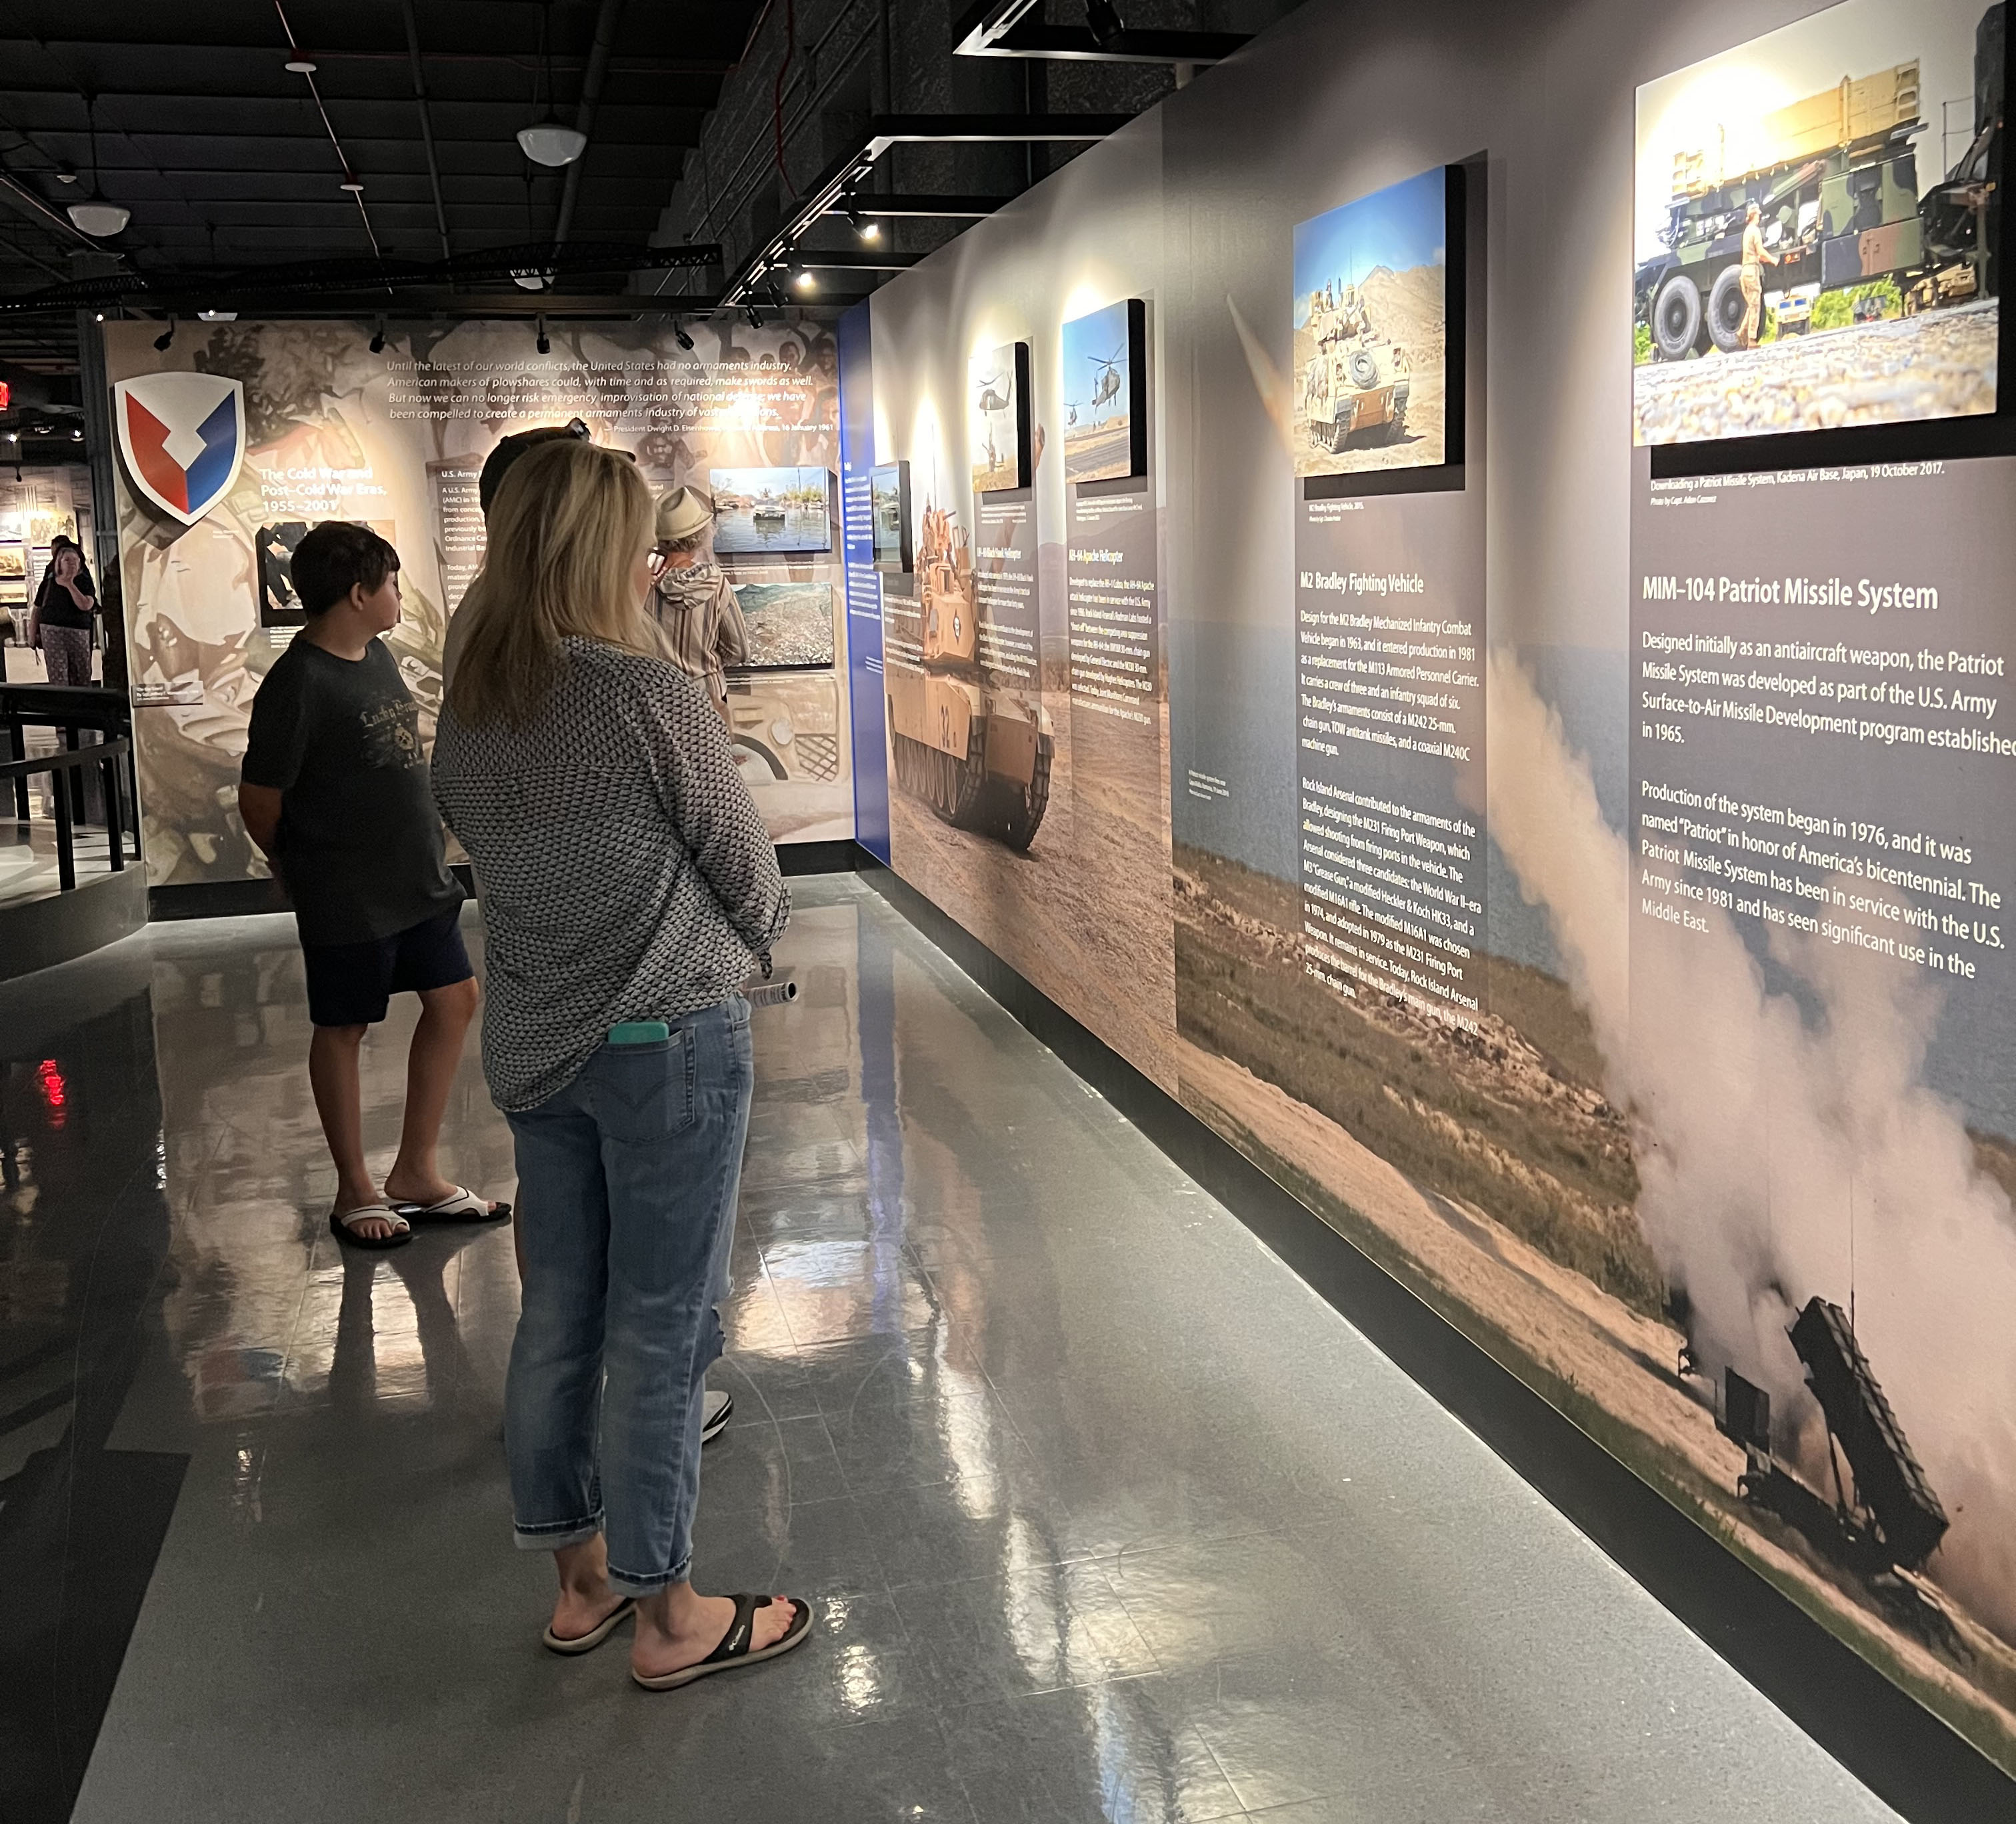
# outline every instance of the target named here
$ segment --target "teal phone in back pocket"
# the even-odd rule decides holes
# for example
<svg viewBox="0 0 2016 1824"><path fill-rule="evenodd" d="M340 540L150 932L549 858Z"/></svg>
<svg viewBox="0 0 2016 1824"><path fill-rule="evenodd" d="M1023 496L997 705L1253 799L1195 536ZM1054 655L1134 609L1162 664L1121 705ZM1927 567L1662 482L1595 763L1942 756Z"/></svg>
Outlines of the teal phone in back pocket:
<svg viewBox="0 0 2016 1824"><path fill-rule="evenodd" d="M668 1039L670 1030L668 1023L663 1020L634 1020L618 1023L609 1028L607 1042L613 1046L629 1046L664 1042Z"/></svg>

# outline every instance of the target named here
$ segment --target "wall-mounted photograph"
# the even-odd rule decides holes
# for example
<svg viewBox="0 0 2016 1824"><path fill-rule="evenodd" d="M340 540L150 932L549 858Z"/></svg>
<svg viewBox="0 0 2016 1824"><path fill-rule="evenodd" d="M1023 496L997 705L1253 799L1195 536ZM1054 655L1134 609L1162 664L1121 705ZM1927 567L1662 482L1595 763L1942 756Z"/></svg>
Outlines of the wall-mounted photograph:
<svg viewBox="0 0 2016 1824"><path fill-rule="evenodd" d="M1065 478L1071 483L1142 476L1147 473L1145 306L1139 299L1125 299L1063 324L1061 335L1061 383L1064 402Z"/></svg>
<svg viewBox="0 0 2016 1824"><path fill-rule="evenodd" d="M718 555L826 552L832 548L829 472L822 467L711 469L708 484L717 509L713 547Z"/></svg>
<svg viewBox="0 0 2016 1824"><path fill-rule="evenodd" d="M870 473L872 543L874 565L878 570L896 574L910 574L913 569L909 468L907 460L875 466Z"/></svg>
<svg viewBox="0 0 2016 1824"><path fill-rule="evenodd" d="M733 585L748 635L749 668L758 670L833 665L836 653L832 585L824 581L741 582Z"/></svg>
<svg viewBox="0 0 2016 1824"><path fill-rule="evenodd" d="M1300 477L1440 466L1449 460L1445 422L1449 175L1439 167L1297 225L1294 234L1294 377L1295 473Z"/></svg>
<svg viewBox="0 0 2016 1824"><path fill-rule="evenodd" d="M1634 223L1634 441L1658 445L1991 414L1997 408L2000 134L2004 74L2000 8L1975 0L1846 0L1842 3L1647 85L1637 90Z"/></svg>
<svg viewBox="0 0 2016 1824"><path fill-rule="evenodd" d="M968 365L968 433L974 490L981 493L1013 491L1030 486L1034 467L1031 446L1030 370L1028 344L1019 341L991 348L970 358Z"/></svg>

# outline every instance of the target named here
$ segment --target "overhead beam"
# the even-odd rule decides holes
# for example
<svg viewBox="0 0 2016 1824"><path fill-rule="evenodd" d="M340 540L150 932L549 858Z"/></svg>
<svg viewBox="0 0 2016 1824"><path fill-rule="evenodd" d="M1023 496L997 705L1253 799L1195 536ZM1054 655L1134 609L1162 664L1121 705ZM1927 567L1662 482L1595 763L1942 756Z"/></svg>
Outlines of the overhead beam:
<svg viewBox="0 0 2016 1824"><path fill-rule="evenodd" d="M894 195L862 192L851 200L840 198L825 212L830 216L845 216L851 208L863 217L889 219L985 219L1012 198L960 195Z"/></svg>
<svg viewBox="0 0 2016 1824"><path fill-rule="evenodd" d="M447 221L440 173L436 153L413 0L401 0L411 74L443 257L452 257L453 250Z"/></svg>
<svg viewBox="0 0 2016 1824"><path fill-rule="evenodd" d="M143 57L164 52L197 52L205 56L240 56L265 61L283 58L285 47L275 45L197 44L185 38L157 41L34 41L0 35L0 54L17 54L23 46L59 56L96 57L127 52ZM733 73L736 63L727 59L675 59L612 56L607 67L612 74L723 76ZM543 69L544 63L534 49L521 53L430 49L427 58L434 63L505 66L533 72ZM317 62L401 63L406 59L401 52L383 50L344 50L314 45L303 47ZM589 57L554 53L549 61L555 71L573 73L585 68Z"/></svg>
<svg viewBox="0 0 2016 1824"><path fill-rule="evenodd" d="M1224 60L1250 41L1247 34L1181 30L1125 29L1102 40L1087 25L1066 25L1046 23L1034 0L985 0L970 9L953 29L955 56L1119 63L1202 66Z"/></svg>

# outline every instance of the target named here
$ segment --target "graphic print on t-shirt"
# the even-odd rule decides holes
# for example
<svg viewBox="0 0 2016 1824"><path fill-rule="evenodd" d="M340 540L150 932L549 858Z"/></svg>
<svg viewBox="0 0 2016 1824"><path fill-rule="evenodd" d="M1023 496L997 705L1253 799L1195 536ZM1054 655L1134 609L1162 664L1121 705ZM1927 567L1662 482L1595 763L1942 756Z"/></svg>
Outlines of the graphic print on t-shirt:
<svg viewBox="0 0 2016 1824"><path fill-rule="evenodd" d="M362 760L367 767L405 771L424 764L419 729L417 705L409 697L382 700L361 710L359 717Z"/></svg>

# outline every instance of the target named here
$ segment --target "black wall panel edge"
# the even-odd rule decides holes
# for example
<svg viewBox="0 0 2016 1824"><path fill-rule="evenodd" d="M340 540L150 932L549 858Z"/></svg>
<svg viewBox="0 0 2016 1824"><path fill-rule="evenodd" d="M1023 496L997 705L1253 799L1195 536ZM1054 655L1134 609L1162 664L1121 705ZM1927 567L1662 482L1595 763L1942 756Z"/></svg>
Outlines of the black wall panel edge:
<svg viewBox="0 0 2016 1824"><path fill-rule="evenodd" d="M1016 1019L1109 1100L1343 1316L1477 1435L1623 1570L1879 1796L1916 1824L1974 1824L2016 1815L2016 1783L1441 1317L891 870L855 845L850 847L863 880L953 959Z"/></svg>

